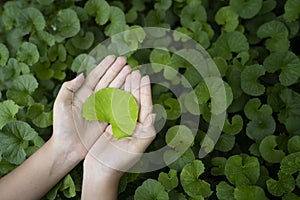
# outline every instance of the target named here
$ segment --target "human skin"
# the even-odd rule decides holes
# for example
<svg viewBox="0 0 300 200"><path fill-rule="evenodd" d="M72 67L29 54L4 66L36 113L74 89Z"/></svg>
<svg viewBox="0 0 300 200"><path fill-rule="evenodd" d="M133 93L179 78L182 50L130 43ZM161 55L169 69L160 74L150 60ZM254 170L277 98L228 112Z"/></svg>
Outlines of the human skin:
<svg viewBox="0 0 300 200"><path fill-rule="evenodd" d="M7 200L14 199L18 200L21 199L25 200L40 199L60 180L80 162L84 159L96 141L97 141L107 128L107 123L99 121L87 121L82 118L81 113L82 106L85 101L93 92L106 87L112 87L119 88L123 86L127 76L131 71L130 66L126 65L126 57L120 57L116 58L113 56L108 56L85 78L82 74L70 81L63 84L55 101L53 111L53 133L51 138L36 152L23 163L10 173L0 180L0 198Z"/></svg>
<svg viewBox="0 0 300 200"><path fill-rule="evenodd" d="M138 160L141 155L153 140L155 138L156 134L154 126L155 116L152 112L152 102L150 82L148 75L141 78L140 74L137 70L128 75L124 85L124 89L132 94L138 102L140 107L138 121L136 128L132 136L120 139L117 139L113 137L111 126L108 126L105 131L92 147L88 153L84 161L84 172L82 192L82 199L87 200L101 199L108 200L112 200L117 199L118 185L120 179L124 172L131 168Z"/></svg>

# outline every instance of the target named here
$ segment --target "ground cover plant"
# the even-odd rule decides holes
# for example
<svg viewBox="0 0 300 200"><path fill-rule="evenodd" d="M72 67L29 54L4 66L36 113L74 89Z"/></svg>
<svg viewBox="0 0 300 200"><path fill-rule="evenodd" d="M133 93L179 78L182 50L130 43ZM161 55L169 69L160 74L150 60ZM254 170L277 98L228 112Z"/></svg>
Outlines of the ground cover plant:
<svg viewBox="0 0 300 200"><path fill-rule="evenodd" d="M149 200L154 199L207 199L236 200L269 199L300 200L300 94L299 26L300 0L173 0L136 0L116 1L94 0L29 0L19 1L0 1L0 177L7 174L43 145L52 133L52 109L54 100L62 83L74 77L80 71L79 66L89 57L88 53L99 43L117 33L130 29L149 26L169 28L186 34L201 44L207 51L215 62L225 83L227 103L227 118L220 137L216 145L211 144L206 147L211 152L201 160L197 157L210 121L212 99L201 77L196 75L187 62L166 51L154 49L149 49L128 55L128 61L133 67L148 62L159 63L171 66L186 77L194 89L200 104L201 116L196 136L193 143L178 160L162 169L153 172L137 174L128 173L123 176L119 189L119 199ZM157 123L165 117L166 121L148 151L168 144L175 152L179 146L170 142L175 134L179 135L178 145L190 141L190 129L180 123L181 113L199 114L192 111L188 98L182 105L167 88L153 85L153 102L165 107L165 115L158 115ZM82 166L78 165L46 195L44 199L80 199L82 175ZM178 84L174 75L162 66L150 73L162 74L168 83ZM143 31L141 30L135 35L127 35L123 40L132 41L133 49L137 45L136 41L143 40ZM89 59L88 66L93 67L97 61Z"/></svg>

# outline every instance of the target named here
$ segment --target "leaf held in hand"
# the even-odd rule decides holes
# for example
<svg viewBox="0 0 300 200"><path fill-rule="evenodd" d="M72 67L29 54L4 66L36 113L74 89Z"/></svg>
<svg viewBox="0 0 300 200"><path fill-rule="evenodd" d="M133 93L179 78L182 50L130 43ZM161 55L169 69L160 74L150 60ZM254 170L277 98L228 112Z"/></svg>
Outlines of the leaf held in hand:
<svg viewBox="0 0 300 200"><path fill-rule="evenodd" d="M83 106L83 117L87 120L99 120L110 123L112 126L112 130L115 138L122 138L128 136L132 134L136 126L138 114L138 107L137 103L134 98L131 94L125 91L119 89L113 88L104 88L93 94L87 99Z"/></svg>

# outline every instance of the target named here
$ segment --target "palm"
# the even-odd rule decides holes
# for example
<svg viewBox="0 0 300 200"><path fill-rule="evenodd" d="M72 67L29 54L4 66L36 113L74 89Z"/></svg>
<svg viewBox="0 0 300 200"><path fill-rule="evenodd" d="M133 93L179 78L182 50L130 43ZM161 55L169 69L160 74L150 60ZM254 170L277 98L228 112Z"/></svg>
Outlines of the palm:
<svg viewBox="0 0 300 200"><path fill-rule="evenodd" d="M142 79L137 73L133 72L132 74L128 76L125 82L124 89L129 92L131 92L136 99L139 104L140 102L140 109L138 122L135 130L132 136L120 139L113 138L113 135L111 125L108 126L103 134L92 147L86 159L86 162L97 162L101 165L112 170L119 171L126 171L132 167L138 160L147 147L152 141L155 137L156 133L154 127L154 116L152 113L152 104L150 83L149 78L143 77Z"/></svg>
<svg viewBox="0 0 300 200"><path fill-rule="evenodd" d="M85 156L87 152L98 138L104 131L107 125L106 123L98 121L88 121L82 118L82 106L85 101L91 94L100 89L107 87L114 87L118 88L122 86L128 73L130 73L130 67L124 67L126 60L122 56L115 61L112 57L107 57L85 78L80 85L75 85L71 82L64 84L56 100L54 107L54 136L59 138L60 141L62 141L64 146L72 146L82 152L82 155Z"/></svg>

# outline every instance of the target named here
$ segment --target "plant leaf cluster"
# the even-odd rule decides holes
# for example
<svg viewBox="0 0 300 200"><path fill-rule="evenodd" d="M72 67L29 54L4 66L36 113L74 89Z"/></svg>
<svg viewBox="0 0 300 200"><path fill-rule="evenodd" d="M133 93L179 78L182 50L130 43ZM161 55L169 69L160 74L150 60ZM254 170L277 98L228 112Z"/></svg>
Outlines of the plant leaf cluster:
<svg viewBox="0 0 300 200"><path fill-rule="evenodd" d="M145 73L163 77L165 81L162 85L152 84L153 101L155 104L157 137L149 147L149 151L157 149L164 145L168 147L163 156L166 167L151 173L141 174L125 174L120 182L119 199L180 199L184 200L199 199L238 199L271 199L296 200L300 198L300 95L299 24L300 0L277 1L273 0L173 0L125 0L66 0L62 1L46 0L8 1L0 1L0 177L10 172L38 149L50 138L52 131L52 110L54 101L63 82L69 80L84 69L88 74L97 64L100 59L88 53L108 37L119 46L100 47L99 53L108 52L118 55L130 50L126 55L129 63L133 67L150 62L153 68ZM160 44L171 47L176 42L184 43L189 38L181 36L180 32L198 42L207 51L219 70L222 80L203 76L192 66L193 58L186 60L174 53L169 52L164 49L149 49L137 50L147 36L142 27L165 27L179 32L166 36L164 31L153 33L154 45ZM46 195L43 199L79 199L81 190L82 166L78 165ZM205 137L212 117L221 113L227 111L224 127L213 127L222 131L218 141ZM199 123L191 120L181 125L181 118L185 116L200 116ZM181 87L185 92L176 97L169 88ZM200 161L198 154L202 146L209 154ZM132 34L125 33L121 38L112 35L130 29ZM213 73L209 67L204 69L205 73ZM186 56L191 55L193 51L187 51ZM194 91L187 90L189 84ZM227 98L220 98L224 92ZM202 65L207 64L204 57ZM182 81L180 75L187 80Z"/></svg>

